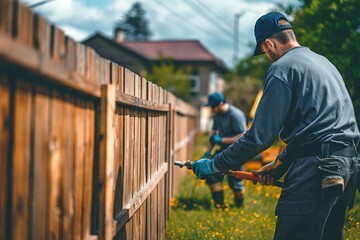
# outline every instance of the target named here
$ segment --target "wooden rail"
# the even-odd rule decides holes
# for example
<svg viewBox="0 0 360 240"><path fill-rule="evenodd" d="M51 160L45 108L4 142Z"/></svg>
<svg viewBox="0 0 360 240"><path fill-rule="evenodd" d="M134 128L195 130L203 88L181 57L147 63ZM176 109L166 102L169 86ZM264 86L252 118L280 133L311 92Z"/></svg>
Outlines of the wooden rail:
<svg viewBox="0 0 360 240"><path fill-rule="evenodd" d="M0 209L0 239L163 239L170 208L169 203L184 172L173 167L173 160L185 160L191 156L197 125L197 110L166 91L117 64L101 58L92 49L74 41L57 28L16 1L0 0Z"/></svg>

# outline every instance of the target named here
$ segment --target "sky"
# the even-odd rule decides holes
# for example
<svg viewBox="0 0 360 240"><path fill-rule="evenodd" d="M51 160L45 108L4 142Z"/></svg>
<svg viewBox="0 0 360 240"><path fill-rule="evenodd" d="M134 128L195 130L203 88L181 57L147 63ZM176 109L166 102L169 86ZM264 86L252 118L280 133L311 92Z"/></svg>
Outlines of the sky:
<svg viewBox="0 0 360 240"><path fill-rule="evenodd" d="M256 21L260 16L274 9L277 3L293 3L298 4L298 0L287 0L283 1L279 0L138 0L143 6L147 13L145 17L149 22L149 27L152 33L150 40L174 40L185 39L198 40L214 55L224 61L229 68L233 68L235 56L239 59L252 54L255 44L255 40L253 32L253 28ZM58 27L64 30L65 34L77 41L82 41L96 32L99 31L112 38L114 25L117 21L122 20L125 14L137 0L48 0L48 3L33 8L33 11L43 16ZM238 24L238 45L235 47L234 41L235 25L236 20ZM44 0L21 0L25 5L29 6ZM241 17L235 17L237 13Z"/></svg>

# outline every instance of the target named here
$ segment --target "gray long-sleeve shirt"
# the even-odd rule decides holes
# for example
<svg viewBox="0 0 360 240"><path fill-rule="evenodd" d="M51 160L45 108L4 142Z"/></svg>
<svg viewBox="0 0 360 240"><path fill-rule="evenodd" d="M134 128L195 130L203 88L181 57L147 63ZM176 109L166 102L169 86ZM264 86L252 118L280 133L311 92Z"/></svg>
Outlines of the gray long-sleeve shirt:
<svg viewBox="0 0 360 240"><path fill-rule="evenodd" d="M280 155L282 160L286 159L287 149L294 149L298 147L311 145L317 143L330 142L344 144L353 141L358 144L360 136L356 121L352 102L341 76L337 69L324 57L313 52L306 47L296 47L288 51L279 59L270 65L266 74L263 95L258 106L252 126L247 132L224 151L214 157L215 167L222 171L237 168L270 146L279 134L287 146Z"/></svg>

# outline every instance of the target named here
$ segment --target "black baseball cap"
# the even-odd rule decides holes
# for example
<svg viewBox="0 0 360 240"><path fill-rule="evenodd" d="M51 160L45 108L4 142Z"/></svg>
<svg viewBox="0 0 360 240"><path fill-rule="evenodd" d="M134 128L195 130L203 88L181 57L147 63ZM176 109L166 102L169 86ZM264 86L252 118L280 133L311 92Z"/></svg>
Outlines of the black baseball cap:
<svg viewBox="0 0 360 240"><path fill-rule="evenodd" d="M209 95L208 96L208 102L203 106L207 106L214 107L220 104L220 102L225 102L225 98L222 93L217 92L215 92Z"/></svg>
<svg viewBox="0 0 360 240"><path fill-rule="evenodd" d="M270 12L260 17L257 21L255 25L254 32L257 44L254 52L254 56L260 55L263 54L263 53L260 46L263 41L268 38L277 33L286 29L292 29L292 26L289 24L279 24L279 20L284 20L288 22L290 22L289 21L285 15L279 12Z"/></svg>

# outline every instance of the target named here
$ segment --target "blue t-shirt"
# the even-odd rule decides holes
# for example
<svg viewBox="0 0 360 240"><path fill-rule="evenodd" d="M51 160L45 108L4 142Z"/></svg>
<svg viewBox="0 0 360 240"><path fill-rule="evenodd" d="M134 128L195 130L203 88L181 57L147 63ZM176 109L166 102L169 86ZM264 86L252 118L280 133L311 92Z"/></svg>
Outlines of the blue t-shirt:
<svg viewBox="0 0 360 240"><path fill-rule="evenodd" d="M221 112L215 114L213 118L214 121L212 130L214 131L218 131L219 135L223 137L232 137L247 130L246 123L246 117L243 111L229 104L229 108L225 113L221 113ZM223 148L225 148L229 145L222 145Z"/></svg>
<svg viewBox="0 0 360 240"><path fill-rule="evenodd" d="M247 132L224 151L214 157L215 165L219 170L223 171L239 167L270 146L279 134L287 146L281 154L281 160L286 158L287 149L294 149L301 146L306 146L328 142L346 144L353 141L358 145L360 136L355 117L353 105L342 78L336 67L324 57L313 52L306 47L297 47L289 50L279 59L270 65L265 76L264 91L256 112L252 126Z"/></svg>

